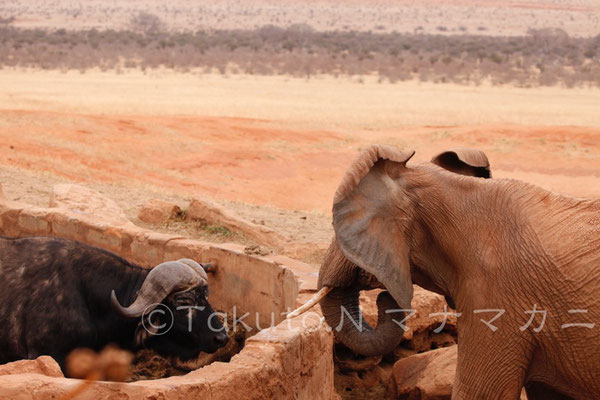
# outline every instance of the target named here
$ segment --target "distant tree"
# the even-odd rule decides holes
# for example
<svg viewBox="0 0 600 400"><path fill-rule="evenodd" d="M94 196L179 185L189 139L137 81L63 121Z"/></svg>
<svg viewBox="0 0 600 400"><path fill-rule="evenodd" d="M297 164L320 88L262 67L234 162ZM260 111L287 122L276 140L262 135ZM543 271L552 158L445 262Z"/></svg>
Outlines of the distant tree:
<svg viewBox="0 0 600 400"><path fill-rule="evenodd" d="M131 18L129 24L131 30L138 33L147 34L157 33L166 30L164 22L157 16L153 14L146 12L141 11Z"/></svg>

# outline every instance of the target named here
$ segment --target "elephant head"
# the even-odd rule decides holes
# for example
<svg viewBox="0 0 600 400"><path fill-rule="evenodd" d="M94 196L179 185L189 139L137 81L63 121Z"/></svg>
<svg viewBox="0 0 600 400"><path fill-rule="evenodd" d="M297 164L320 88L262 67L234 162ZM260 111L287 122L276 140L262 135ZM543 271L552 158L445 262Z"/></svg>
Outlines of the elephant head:
<svg viewBox="0 0 600 400"><path fill-rule="evenodd" d="M489 161L484 152L478 150L462 148L456 148L441 153L434 157L431 162L449 171L457 173L462 175L485 178L492 178Z"/></svg>
<svg viewBox="0 0 600 400"><path fill-rule="evenodd" d="M411 274L420 274L411 268L413 253L427 249L416 249L419 235L419 219L426 218L419 206L419 186L431 184L426 178L428 173L442 172L439 179L444 179L443 175L461 175L486 178L491 177L489 162L483 152L467 149L455 149L441 153L425 166L423 171L413 171L405 166L415 151L400 151L384 146L372 146L361 154L349 169L338 188L334 198L333 217L335 236L321 265L318 283L320 290L311 301L307 302L307 309L319 300L326 322L333 328L337 338L354 352L367 356L383 354L393 350L401 341L403 333L402 327L394 321L400 309L410 309L413 291ZM360 291L377 288L388 289L377 296L378 322L376 328L372 328L363 320L358 300ZM442 293L441 289L426 279L420 279L417 283L427 289ZM439 166L453 174L441 170L431 164Z"/></svg>

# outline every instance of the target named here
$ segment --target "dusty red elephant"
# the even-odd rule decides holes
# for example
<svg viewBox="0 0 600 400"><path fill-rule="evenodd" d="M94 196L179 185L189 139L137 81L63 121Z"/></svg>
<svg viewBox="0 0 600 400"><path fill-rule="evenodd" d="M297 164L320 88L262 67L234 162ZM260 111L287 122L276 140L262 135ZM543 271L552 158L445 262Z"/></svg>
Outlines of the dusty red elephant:
<svg viewBox="0 0 600 400"><path fill-rule="evenodd" d="M452 399L518 399L524 386L530 400L567 398L584 399L600 398L600 325L600 251L600 201L577 199L550 192L520 181L484 179L459 174L483 176L463 168L441 168L431 163L407 165L414 152L397 150L386 146L372 146L361 154L349 169L336 192L333 208L333 223L336 235L321 267L319 298L325 318L340 340L357 353L368 355L385 353L396 346L402 333L397 312L385 313L388 309L410 309L414 284L444 295L461 315L458 320L458 363ZM359 319L358 292L383 286L390 292L383 292L378 299L380 315L377 327L372 329L365 324L360 332L348 317L340 324L342 305L355 321Z"/></svg>

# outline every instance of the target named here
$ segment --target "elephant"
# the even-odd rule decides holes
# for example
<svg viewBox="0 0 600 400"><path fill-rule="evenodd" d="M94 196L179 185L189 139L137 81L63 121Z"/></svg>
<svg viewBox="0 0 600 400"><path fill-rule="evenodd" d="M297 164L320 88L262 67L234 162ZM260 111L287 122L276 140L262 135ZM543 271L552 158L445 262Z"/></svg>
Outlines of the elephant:
<svg viewBox="0 0 600 400"><path fill-rule="evenodd" d="M341 342L357 353L365 355L385 354L397 346L403 333L397 311L410 309L414 284L443 295L458 314L458 361L452 399L518 399L524 386L529 399L600 399L600 335L594 326L600 315L600 200L577 199L551 192L522 181L492 178L487 159L482 152L454 151L443 153L428 163L406 165L414 153L376 144L363 151L346 172L334 196L333 221L335 236L322 264L319 275L319 291L306 305L320 303L325 319ZM383 287L377 299L379 314L377 327L373 329L366 324L355 326L354 321L360 320L359 291Z"/></svg>

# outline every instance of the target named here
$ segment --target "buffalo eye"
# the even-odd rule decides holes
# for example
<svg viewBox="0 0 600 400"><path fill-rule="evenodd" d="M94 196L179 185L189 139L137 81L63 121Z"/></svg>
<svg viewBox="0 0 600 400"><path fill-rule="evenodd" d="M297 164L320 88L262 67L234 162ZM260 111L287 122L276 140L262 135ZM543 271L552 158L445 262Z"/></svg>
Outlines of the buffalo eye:
<svg viewBox="0 0 600 400"><path fill-rule="evenodd" d="M185 299L187 300L178 301L177 304L179 306L187 307L194 306L195 304L195 302Z"/></svg>
<svg viewBox="0 0 600 400"><path fill-rule="evenodd" d="M175 297L175 303L179 306L191 306L195 305L195 301L194 296L191 296L190 293L186 293Z"/></svg>

